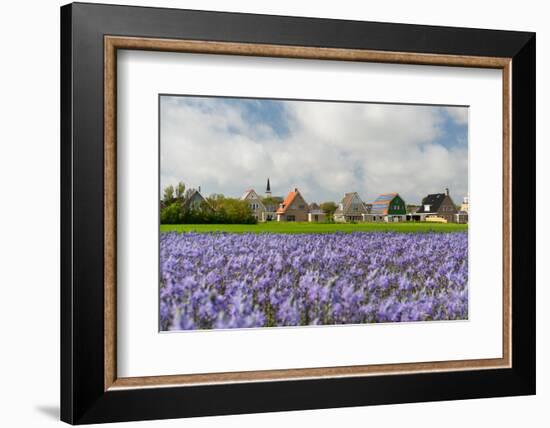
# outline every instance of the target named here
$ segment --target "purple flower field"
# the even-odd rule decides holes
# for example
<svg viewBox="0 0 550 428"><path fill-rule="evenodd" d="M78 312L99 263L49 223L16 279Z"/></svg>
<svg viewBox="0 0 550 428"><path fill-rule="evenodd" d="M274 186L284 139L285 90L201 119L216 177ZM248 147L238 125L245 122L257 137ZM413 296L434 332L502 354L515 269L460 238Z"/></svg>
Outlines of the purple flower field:
<svg viewBox="0 0 550 428"><path fill-rule="evenodd" d="M160 288L160 330L181 330L369 323L468 319L468 254L467 233L414 233L366 232L319 234L286 234L176 233L161 233L160 242L161 281Z"/></svg>

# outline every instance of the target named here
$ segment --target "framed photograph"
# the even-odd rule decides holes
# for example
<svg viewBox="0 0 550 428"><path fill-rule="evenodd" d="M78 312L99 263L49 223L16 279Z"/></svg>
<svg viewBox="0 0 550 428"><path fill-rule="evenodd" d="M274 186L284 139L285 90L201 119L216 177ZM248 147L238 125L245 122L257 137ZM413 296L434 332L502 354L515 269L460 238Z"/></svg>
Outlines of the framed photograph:
<svg viewBox="0 0 550 428"><path fill-rule="evenodd" d="M535 33L75 3L61 7L61 250L61 420L75 424L535 394Z"/></svg>

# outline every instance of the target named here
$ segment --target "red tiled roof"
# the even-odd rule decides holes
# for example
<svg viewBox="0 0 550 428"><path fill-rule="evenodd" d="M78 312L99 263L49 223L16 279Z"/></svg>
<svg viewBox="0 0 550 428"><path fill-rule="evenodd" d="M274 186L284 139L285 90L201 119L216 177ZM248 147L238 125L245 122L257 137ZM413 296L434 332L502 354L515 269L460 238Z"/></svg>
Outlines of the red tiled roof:
<svg viewBox="0 0 550 428"><path fill-rule="evenodd" d="M276 212L278 214L284 214L290 205L291 205L298 193L298 189L294 189L296 190L294 191L289 192L282 204L282 207L279 207Z"/></svg>

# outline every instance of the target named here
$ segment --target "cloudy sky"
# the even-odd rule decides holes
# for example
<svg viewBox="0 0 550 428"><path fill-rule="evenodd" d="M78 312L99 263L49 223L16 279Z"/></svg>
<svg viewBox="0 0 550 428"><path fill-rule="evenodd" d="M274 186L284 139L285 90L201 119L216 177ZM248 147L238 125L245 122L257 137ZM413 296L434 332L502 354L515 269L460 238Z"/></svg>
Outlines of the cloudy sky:
<svg viewBox="0 0 550 428"><path fill-rule="evenodd" d="M221 193L227 196L239 197L245 189L253 188L261 195L265 190L266 178L270 178L273 195L282 196L297 186L308 202L339 201L345 192L357 191L365 202L370 202L380 193L397 192L410 204L418 204L425 194L441 192L448 187L456 204L466 195L468 186L468 109L464 107L451 107L308 101L295 101L177 96L161 96L160 119L161 187L183 181L188 188L200 186L203 194Z"/></svg>

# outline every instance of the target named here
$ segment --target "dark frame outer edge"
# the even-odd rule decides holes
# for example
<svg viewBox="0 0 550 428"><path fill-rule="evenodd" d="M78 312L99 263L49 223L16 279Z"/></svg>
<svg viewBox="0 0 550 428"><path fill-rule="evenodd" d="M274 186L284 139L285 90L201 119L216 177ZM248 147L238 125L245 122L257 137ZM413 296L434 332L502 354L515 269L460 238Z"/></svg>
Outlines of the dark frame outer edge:
<svg viewBox="0 0 550 428"><path fill-rule="evenodd" d="M536 73L536 37L534 33L513 59L512 64L512 238L512 339L512 363L514 371L521 377L525 389L535 393L536 389L536 241ZM530 221L526 221L522 216L526 209L532 214Z"/></svg>
<svg viewBox="0 0 550 428"><path fill-rule="evenodd" d="M512 210L512 272L513 368L507 369L331 379L321 379L244 384L109 391L103 389L103 35L115 35L315 46L446 54L513 57L512 110L512 149L513 181L512 204L534 213L535 206L535 35L531 33L318 19L89 4L74 4L61 7L61 344L61 420L76 424L355 406L535 394L535 222L519 222L519 211Z"/></svg>
<svg viewBox="0 0 550 428"><path fill-rule="evenodd" d="M62 420L70 423L74 423L73 366L73 335L72 322L73 318L72 261L72 119L72 102L73 98L72 87L72 8L63 6L60 11L61 32L60 37L60 81L60 104L61 108L60 123L61 142L60 153L60 185L61 189L60 196L60 249L61 253L60 262L61 291L60 314L61 331L60 338L60 416Z"/></svg>

